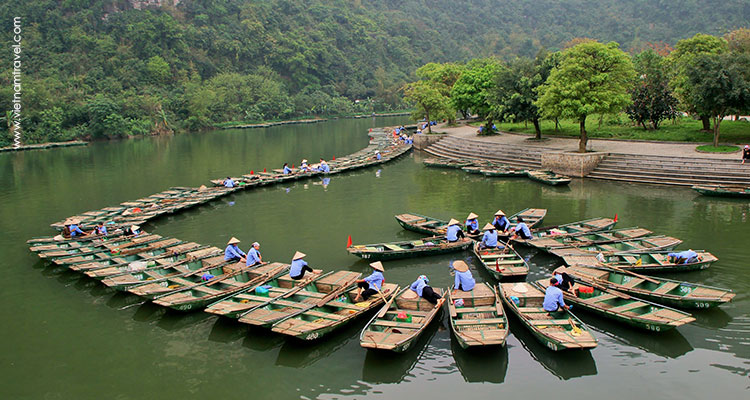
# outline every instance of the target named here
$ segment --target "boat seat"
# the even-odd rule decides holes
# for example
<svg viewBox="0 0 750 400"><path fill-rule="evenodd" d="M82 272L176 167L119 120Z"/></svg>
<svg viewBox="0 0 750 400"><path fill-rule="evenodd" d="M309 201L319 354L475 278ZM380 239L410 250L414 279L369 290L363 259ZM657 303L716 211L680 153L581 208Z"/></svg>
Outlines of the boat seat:
<svg viewBox="0 0 750 400"><path fill-rule="evenodd" d="M549 312L543 309L545 308L539 307L518 307L518 310L522 313L546 313Z"/></svg>
<svg viewBox="0 0 750 400"><path fill-rule="evenodd" d="M637 258L633 256L623 256L623 257L627 262L631 264L635 264L637 262Z"/></svg>
<svg viewBox="0 0 750 400"><path fill-rule="evenodd" d="M314 310L309 310L304 313L306 315L321 318L338 320L342 320L346 318L345 316L333 313L326 313Z"/></svg>
<svg viewBox="0 0 750 400"><path fill-rule="evenodd" d="M384 244L383 246L390 250L397 251L399 251L406 250L397 245L388 244Z"/></svg>
<svg viewBox="0 0 750 400"><path fill-rule="evenodd" d="M613 299L618 297L618 296L610 294L604 294L602 295L597 296L587 299L581 299L584 300L590 300L586 302L594 303L601 302Z"/></svg>
<svg viewBox="0 0 750 400"><path fill-rule="evenodd" d="M528 320L527 322L532 325L570 325L570 324L569 320L565 319L554 320L550 319L551 320Z"/></svg>
<svg viewBox="0 0 750 400"><path fill-rule="evenodd" d="M486 319L475 319L455 320L454 322L457 326L468 325L481 325L504 324L506 321L502 318L490 318Z"/></svg>
<svg viewBox="0 0 750 400"><path fill-rule="evenodd" d="M426 311L422 311L410 310L402 309L398 311L387 311L386 315L387 314L397 315L400 312L404 312L415 317L424 317L428 315L431 311L430 312Z"/></svg>
<svg viewBox="0 0 750 400"><path fill-rule="evenodd" d="M508 253L506 254L494 254L480 255L482 259L488 259L505 258L516 257L516 255L512 253Z"/></svg>
<svg viewBox="0 0 750 400"><path fill-rule="evenodd" d="M667 282L652 292L652 293L657 294L665 294L674 289L681 285L680 284L675 282Z"/></svg>
<svg viewBox="0 0 750 400"><path fill-rule="evenodd" d="M490 312L494 312L496 311L496 307L492 306L481 306L479 307L459 307L455 308L457 314L458 313L471 313Z"/></svg>
<svg viewBox="0 0 750 400"><path fill-rule="evenodd" d="M644 279L640 278L633 278L633 279L627 282L628 283L623 283L622 286L625 287L632 288L638 285L643 282L644 282Z"/></svg>
<svg viewBox="0 0 750 400"><path fill-rule="evenodd" d="M660 254L651 254L652 258L658 263L662 265L667 264L669 264L667 256Z"/></svg>
<svg viewBox="0 0 750 400"><path fill-rule="evenodd" d="M647 306L648 304L638 301L634 301L634 302L623 305L609 309L609 311L620 313L644 306Z"/></svg>
<svg viewBox="0 0 750 400"><path fill-rule="evenodd" d="M373 321L372 325L401 328L414 329L422 329L422 324L411 323L386 320L380 319L376 319L378 320Z"/></svg>

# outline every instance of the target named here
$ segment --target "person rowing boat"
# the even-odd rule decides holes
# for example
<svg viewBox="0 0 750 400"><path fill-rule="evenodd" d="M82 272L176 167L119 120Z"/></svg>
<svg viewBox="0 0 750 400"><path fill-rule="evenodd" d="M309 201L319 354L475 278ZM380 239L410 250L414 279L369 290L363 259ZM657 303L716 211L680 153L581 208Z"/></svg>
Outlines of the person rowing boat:
<svg viewBox="0 0 750 400"><path fill-rule="evenodd" d="M461 229L459 225L459 221L454 219L450 219L448 226L446 230L446 240L449 242L455 242L464 237L464 233Z"/></svg>
<svg viewBox="0 0 750 400"><path fill-rule="evenodd" d="M373 273L363 279L356 281L359 291L354 301L367 300L382 290L382 286L385 281L383 273L384 269L383 265L380 261L376 261L368 265L373 269Z"/></svg>
<svg viewBox="0 0 750 400"><path fill-rule="evenodd" d="M478 223L478 217L475 213L471 212L468 216L465 222L466 228L466 230L469 235L477 235L480 233Z"/></svg>
<svg viewBox="0 0 750 400"><path fill-rule="evenodd" d="M291 279L298 280L302 279L307 271L312 273L319 274L322 270L315 270L309 267L308 263L302 259L307 255L301 252L296 251L293 257L290 268L290 274Z"/></svg>
<svg viewBox="0 0 750 400"><path fill-rule="evenodd" d="M510 223L503 210L498 210L495 214L494 219L492 223L499 232L503 232L507 231L510 226Z"/></svg>
<svg viewBox="0 0 750 400"><path fill-rule="evenodd" d="M235 237L233 237L228 241L224 257L225 261L238 262L246 259L246 254L237 246L241 241Z"/></svg>
<svg viewBox="0 0 750 400"><path fill-rule="evenodd" d="M482 239L479 245L479 249L492 248L496 248L498 245L498 234L496 230L494 225L488 223L483 227L484 233Z"/></svg>

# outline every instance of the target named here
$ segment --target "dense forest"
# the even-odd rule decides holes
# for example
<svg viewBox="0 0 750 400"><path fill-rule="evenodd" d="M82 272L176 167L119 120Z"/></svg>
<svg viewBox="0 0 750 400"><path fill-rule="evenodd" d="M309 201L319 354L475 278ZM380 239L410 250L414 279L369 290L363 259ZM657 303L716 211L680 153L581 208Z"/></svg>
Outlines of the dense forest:
<svg viewBox="0 0 750 400"><path fill-rule="evenodd" d="M634 54L650 46L668 47L699 32L721 35L750 22L750 2L735 0L675 1L659 0L508 0L317 0L305 1L283 0L39 0L31 2L4 2L0 4L1 40L12 45L14 17L20 17L22 33L22 100L23 142L28 143L84 138L94 139L204 128L226 121L256 121L317 115L332 116L403 108L403 84L414 80L414 70L428 62L468 61L473 58L494 56L507 61L517 56L534 57L542 47L554 52L573 39L583 37L620 43L620 48ZM0 67L0 107L10 111L13 97L12 54L9 50ZM12 137L5 128L0 135L0 145L7 145Z"/></svg>

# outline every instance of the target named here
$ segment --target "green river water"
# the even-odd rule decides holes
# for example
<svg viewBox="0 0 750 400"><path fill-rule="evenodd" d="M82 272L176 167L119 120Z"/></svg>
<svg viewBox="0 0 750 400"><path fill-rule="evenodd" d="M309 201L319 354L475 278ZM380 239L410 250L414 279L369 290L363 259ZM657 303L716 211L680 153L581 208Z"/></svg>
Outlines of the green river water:
<svg viewBox="0 0 750 400"><path fill-rule="evenodd" d="M420 237L401 229L392 216L402 212L414 212L446 219L477 212L483 225L499 207L510 213L529 207L548 208L545 226L618 213L618 228L637 225L685 240L684 248L706 248L721 259L708 270L667 276L736 290L736 300L719 308L694 312L697 322L666 333L651 333L624 327L580 311L576 314L593 328L600 344L590 352L552 352L541 346L513 317L507 347L464 352L451 336L446 313L428 329L415 347L401 356L367 351L359 346L358 336L369 315L316 343L303 343L206 314L172 312L106 288L97 282L42 262L25 247L27 238L54 234L48 224L79 212L101 208L155 193L173 186L197 186L215 178L322 157L343 156L366 146L369 127L407 123L404 118L377 118L244 130L233 130L93 144L89 146L0 154L0 261L5 281L0 290L0 377L0 399L143 399L223 398L272 399L315 398L519 398L636 398L703 399L718 395L744 399L750 391L750 266L750 202L702 197L689 189L574 179L570 187L554 188L522 179L488 179L459 171L424 168L421 161L426 155L416 152L385 165L332 176L327 186L319 178L236 193L180 214L157 219L143 227L148 231L223 248L230 235L239 237L245 250L252 241L260 241L264 260L289 262L295 250L304 251L312 267L368 272L367 262L347 254L345 246L348 235L358 244ZM468 253L386 262L386 280L404 285L426 273L435 287L447 287L452 281L447 262L460 257L469 261L478 280L489 280ZM553 258L524 249L532 267L529 280L545 277L556 264Z"/></svg>

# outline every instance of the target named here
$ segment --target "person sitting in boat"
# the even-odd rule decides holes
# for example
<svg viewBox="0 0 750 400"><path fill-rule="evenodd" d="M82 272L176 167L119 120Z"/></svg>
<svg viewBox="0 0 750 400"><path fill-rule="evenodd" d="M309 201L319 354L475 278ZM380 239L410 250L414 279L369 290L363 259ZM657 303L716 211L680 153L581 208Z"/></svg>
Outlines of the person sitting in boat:
<svg viewBox="0 0 750 400"><path fill-rule="evenodd" d="M517 220L518 222L516 226L513 230L514 231L513 235L511 239L515 239L519 237L523 239L528 240L532 238L530 230L524 221L522 217L518 217Z"/></svg>
<svg viewBox="0 0 750 400"><path fill-rule="evenodd" d="M448 224L449 225L446 230L446 238L448 242L455 242L464 237L464 234L459 225L459 221L455 220L456 219L451 219Z"/></svg>
<svg viewBox="0 0 750 400"><path fill-rule="evenodd" d="M105 236L108 234L107 229L104 224L103 222L99 222L91 232L90 234L93 235L101 236Z"/></svg>
<svg viewBox="0 0 750 400"><path fill-rule="evenodd" d="M543 309L548 312L555 312L561 309L567 310L571 307L565 304L563 297L563 293L559 286L559 281L554 277L550 279L550 284L545 291L545 295L543 303Z"/></svg>
<svg viewBox="0 0 750 400"><path fill-rule="evenodd" d="M383 274L384 268L380 261L377 261L370 264L370 267L374 270L372 274L360 280L356 281L358 288L361 291L356 295L355 301L365 300L366 301L372 296L380 292L385 279Z"/></svg>
<svg viewBox="0 0 750 400"><path fill-rule="evenodd" d="M575 283L572 277L565 272L566 268L565 266L560 266L554 270L553 275L555 279L559 282L559 288L564 292L569 292L575 296L575 290L570 290L574 288Z"/></svg>
<svg viewBox="0 0 750 400"><path fill-rule="evenodd" d="M319 274L322 270L315 270L309 267L309 265L302 259L307 255L301 252L296 251L293 257L290 268L290 277L295 280L299 280L303 278L306 272L310 272L312 273Z"/></svg>
<svg viewBox="0 0 750 400"><path fill-rule="evenodd" d="M135 225L131 225L129 228L125 229L123 234L126 236L137 236L141 234L140 227L141 226Z"/></svg>
<svg viewBox="0 0 750 400"><path fill-rule="evenodd" d="M494 219L492 223L499 232L503 232L507 231L510 226L510 223L504 212L502 210L498 210L495 214Z"/></svg>
<svg viewBox="0 0 750 400"><path fill-rule="evenodd" d="M498 235L494 225L488 223L483 227L484 233L482 239L479 245L479 249L490 248L494 248L498 247Z"/></svg>
<svg viewBox="0 0 750 400"><path fill-rule="evenodd" d="M459 290L467 292L473 290L476 283L469 268L468 264L461 260L457 260L452 263L452 267L455 271L454 292Z"/></svg>
<svg viewBox="0 0 750 400"><path fill-rule="evenodd" d="M700 259L697 253L691 249L690 250L679 252L674 252L668 253L668 260L673 263L678 264L688 264L696 262Z"/></svg>
<svg viewBox="0 0 750 400"><path fill-rule="evenodd" d="M242 261L246 258L246 254L236 245L241 241L235 237L233 237L228 241L224 257L225 261L238 262Z"/></svg>
<svg viewBox="0 0 750 400"><path fill-rule="evenodd" d="M262 264L262 257L259 251L260 246L258 242L254 242L251 247L248 251L246 257L246 266L253 266Z"/></svg>
<svg viewBox="0 0 750 400"><path fill-rule="evenodd" d="M429 302L436 305L441 296L434 292L433 288L428 285L429 279L425 275L421 275L410 285L410 289L415 292L418 296L423 298Z"/></svg>
<svg viewBox="0 0 750 400"><path fill-rule="evenodd" d="M320 164L317 169L319 172L328 173L330 172L330 168L329 166L325 160L321 159L320 162Z"/></svg>
<svg viewBox="0 0 750 400"><path fill-rule="evenodd" d="M284 175L293 173L292 172L292 170L288 165L288 163L284 163L283 169L283 173Z"/></svg>
<svg viewBox="0 0 750 400"><path fill-rule="evenodd" d="M311 169L308 164L308 160L307 159L303 159L300 165L300 170L304 172L310 172L311 170Z"/></svg>
<svg viewBox="0 0 750 400"><path fill-rule="evenodd" d="M228 188L232 188L235 187L235 183L232 179L231 177L227 177L223 182L224 187Z"/></svg>
<svg viewBox="0 0 750 400"><path fill-rule="evenodd" d="M382 156L379 150L376 150L375 152L375 156L377 160L382 160Z"/></svg>
<svg viewBox="0 0 750 400"><path fill-rule="evenodd" d="M82 236L86 236L86 235L81 229L78 225L80 222L80 220L73 218L72 218L67 221L66 220L66 224L69 234L70 237Z"/></svg>
<svg viewBox="0 0 750 400"><path fill-rule="evenodd" d="M478 225L478 215L477 215L473 212L469 214L465 223L466 227L466 230L469 235L477 235L480 233Z"/></svg>

